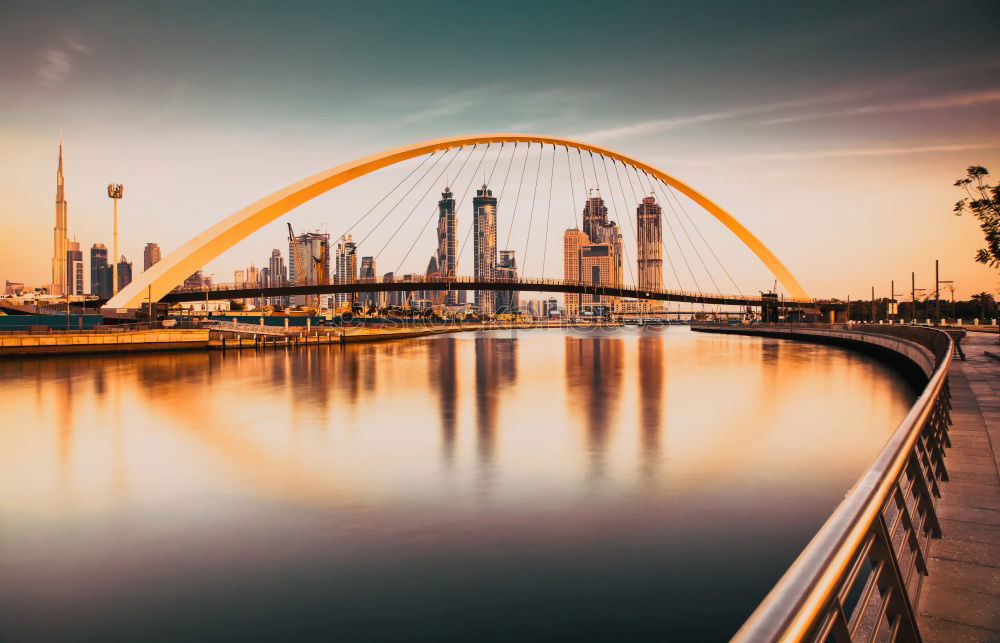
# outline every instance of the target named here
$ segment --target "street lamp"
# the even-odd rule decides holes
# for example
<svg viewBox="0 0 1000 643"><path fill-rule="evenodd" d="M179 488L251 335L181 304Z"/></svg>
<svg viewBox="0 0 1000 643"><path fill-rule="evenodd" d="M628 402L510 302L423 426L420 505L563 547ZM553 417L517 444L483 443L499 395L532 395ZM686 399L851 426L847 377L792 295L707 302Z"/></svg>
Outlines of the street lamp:
<svg viewBox="0 0 1000 643"><path fill-rule="evenodd" d="M936 283L935 292L935 319L934 323L937 324L940 319L940 294L939 290L941 284L950 284L954 282L950 280L939 280L939 260L935 260L935 279Z"/></svg>
<svg viewBox="0 0 1000 643"><path fill-rule="evenodd" d="M915 301L915 292L922 292L927 290L923 288L919 289L915 288L915 272L911 272L911 317L915 323L917 319L916 306Z"/></svg>
<svg viewBox="0 0 1000 643"><path fill-rule="evenodd" d="M901 295L904 293L896 293L895 291L894 280L891 280L890 297L890 301L888 305L888 310L887 314L889 322L893 324L894 316L898 315L898 304L896 298L897 295Z"/></svg>
<svg viewBox="0 0 1000 643"><path fill-rule="evenodd" d="M113 199L114 210L113 247L112 268L112 293L117 295L118 289L118 278L117 274L118 252L118 201L123 197L123 185L111 183L107 187L107 191L109 198Z"/></svg>

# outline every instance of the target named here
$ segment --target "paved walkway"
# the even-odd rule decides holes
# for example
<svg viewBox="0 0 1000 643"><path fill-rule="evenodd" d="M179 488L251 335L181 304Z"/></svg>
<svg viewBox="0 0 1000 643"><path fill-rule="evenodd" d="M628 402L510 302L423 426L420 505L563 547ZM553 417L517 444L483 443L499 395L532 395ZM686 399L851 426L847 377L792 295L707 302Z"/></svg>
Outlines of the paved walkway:
<svg viewBox="0 0 1000 643"><path fill-rule="evenodd" d="M953 401L951 436L952 446L945 461L951 481L942 485L942 495L937 506L944 537L930 545L929 575L925 578L918 605L918 622L925 641L1000 641L1000 474L1000 363L984 355L985 350L1000 354L996 335L970 332L962 342L968 361L954 361L950 371L950 382Z"/></svg>

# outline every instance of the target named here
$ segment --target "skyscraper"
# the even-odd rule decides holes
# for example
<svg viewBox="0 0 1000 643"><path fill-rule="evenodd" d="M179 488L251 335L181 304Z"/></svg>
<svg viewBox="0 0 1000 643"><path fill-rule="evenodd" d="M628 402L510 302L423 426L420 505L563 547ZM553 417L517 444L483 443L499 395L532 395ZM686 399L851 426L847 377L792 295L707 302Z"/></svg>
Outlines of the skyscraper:
<svg viewBox="0 0 1000 643"><path fill-rule="evenodd" d="M574 228L564 231L564 281L572 283L581 282L581 267L580 263L581 249L589 241L585 233L578 228ZM566 313L568 317L574 317L580 314L580 294L574 293L566 293L564 297Z"/></svg>
<svg viewBox="0 0 1000 643"><path fill-rule="evenodd" d="M515 254L515 250L500 250L499 255L498 264L496 272L497 278L513 280L517 280L517 268ZM519 307L519 301L518 292L514 290L508 290L506 291L496 291L496 312L499 314L516 314Z"/></svg>
<svg viewBox="0 0 1000 643"><path fill-rule="evenodd" d="M161 252L157 243L147 243L144 249L144 272L149 270L153 265L160 261L161 257Z"/></svg>
<svg viewBox="0 0 1000 643"><path fill-rule="evenodd" d="M589 285L615 285L614 276L616 269L616 259L613 246L609 243L592 243L581 246L580 267L581 281ZM590 294L581 296L580 306L582 310L601 315L611 312L614 302L614 298L609 296Z"/></svg>
<svg viewBox="0 0 1000 643"><path fill-rule="evenodd" d="M376 265L375 258L371 256L363 256L361 260L358 282L363 283L377 283L377 278ZM360 303L366 307L374 305L381 307L383 306L383 293L362 293L359 298Z"/></svg>
<svg viewBox="0 0 1000 643"><path fill-rule="evenodd" d="M354 283L357 278L357 264L356 245L353 241L352 236L348 234L340 238L337 245L334 284L347 284ZM335 305L339 307L347 303L352 303L356 300L355 293L336 293L334 297Z"/></svg>
<svg viewBox="0 0 1000 643"><path fill-rule="evenodd" d="M385 300L386 306L401 306L401 295L400 291L387 291L385 294ZM388 272L384 274L382 279L383 283L392 282L394 281L394 272Z"/></svg>
<svg viewBox="0 0 1000 643"><path fill-rule="evenodd" d="M123 288L129 284L132 280L132 263L127 261L124 255L122 255L117 265L117 271L118 285L119 289Z"/></svg>
<svg viewBox="0 0 1000 643"><path fill-rule="evenodd" d="M446 187L438 204L439 210L439 217L437 230L438 238L437 256L438 274L440 278L448 278L456 276L457 263L456 240L457 218L455 207L455 200L450 188ZM457 301L457 291L446 291L442 302L446 305L455 305Z"/></svg>
<svg viewBox="0 0 1000 643"><path fill-rule="evenodd" d="M329 234L308 232L297 236L289 244L289 282L296 285L325 284L329 283L330 269ZM300 295L292 298L295 304L304 305L308 301L318 307L318 296L308 296Z"/></svg>
<svg viewBox="0 0 1000 643"><path fill-rule="evenodd" d="M622 236L619 226L607 218L608 209L597 191L592 189L583 208L583 230L575 229L567 230L564 235L564 279L587 284L618 286L622 284ZM565 296L566 315L572 317L584 312L603 314L610 311L614 304L614 298L609 296L588 295L584 297L570 293Z"/></svg>
<svg viewBox="0 0 1000 643"><path fill-rule="evenodd" d="M75 241L67 241L66 264L66 271L65 294L70 295L80 295L84 294L84 276L83 257L79 242Z"/></svg>
<svg viewBox="0 0 1000 643"><path fill-rule="evenodd" d="M282 257L280 249L273 249L268 262L268 273L265 279L264 287L282 287L287 285L288 281L288 270L284 258ZM283 296L269 297L269 304L277 306L283 306L288 304L289 298Z"/></svg>
<svg viewBox="0 0 1000 643"><path fill-rule="evenodd" d="M661 226L662 208L656 202L653 196L643 198L637 209L637 235L638 249L637 258L638 285L639 289L658 290L663 289L662 230Z"/></svg>
<svg viewBox="0 0 1000 643"><path fill-rule="evenodd" d="M55 207L55 225L53 229L52 289L52 294L61 294L66 291L67 275L67 264L68 237L67 229L68 205L65 199L63 169L62 140L60 135L58 156L57 177Z"/></svg>
<svg viewBox="0 0 1000 643"><path fill-rule="evenodd" d="M102 299L106 299L112 296L112 285L111 272L112 268L108 263L108 252L107 247L103 244L95 243L90 250L90 276L91 286L90 290L92 294Z"/></svg>
<svg viewBox="0 0 1000 643"><path fill-rule="evenodd" d="M597 190L591 190L583 210L583 231L587 236L590 242L594 244L607 243L612 245L614 270L611 278L613 284L618 285L622 284L622 259L623 255L622 238L620 228L614 221L610 221L607 216L608 210L603 199Z"/></svg>
<svg viewBox="0 0 1000 643"><path fill-rule="evenodd" d="M496 242L497 230L497 199L492 196L492 191L484 184L473 199L474 271L474 277L481 279L491 279L496 276L497 254ZM496 309L495 291L480 290L475 292L475 304L481 313L488 314L493 314Z"/></svg>
<svg viewBox="0 0 1000 643"><path fill-rule="evenodd" d="M285 286L288 278L288 271L283 257L282 257L280 249L273 249L268 265L269 271L269 279L266 285L272 287L280 287Z"/></svg>
<svg viewBox="0 0 1000 643"><path fill-rule="evenodd" d="M585 203L582 215L583 223L583 231L591 242L598 243L603 240L604 233L603 229L608 222L608 209L597 190L589 190L588 198Z"/></svg>

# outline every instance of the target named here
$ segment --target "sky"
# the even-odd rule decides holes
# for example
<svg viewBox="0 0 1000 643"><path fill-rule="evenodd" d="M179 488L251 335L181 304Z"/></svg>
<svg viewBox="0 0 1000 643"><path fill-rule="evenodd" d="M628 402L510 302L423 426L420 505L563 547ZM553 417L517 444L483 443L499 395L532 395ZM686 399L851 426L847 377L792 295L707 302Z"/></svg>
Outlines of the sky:
<svg viewBox="0 0 1000 643"><path fill-rule="evenodd" d="M294 181L363 155L418 141L461 134L519 132L571 137L627 153L682 179L726 208L769 246L814 297L887 296L891 279L905 293L915 271L918 288L932 286L935 258L941 261L942 278L955 281L957 298L1000 288L998 273L972 261L982 237L973 219L950 215L960 195L952 184L970 164L985 165L1000 181L1000 5L989 0L811 3L787 2L181 2L0 2L0 278L40 285L50 279L56 149L62 131L70 230L85 250L94 242L111 243L111 209L105 185L122 182L121 251L141 269L143 244L156 241L166 254L214 222ZM205 267L219 281L231 281L233 269L265 264L272 247L287 250L285 223L338 235L412 168L391 168L318 198L252 235ZM745 291L767 289L772 280L756 259L704 213L694 213L720 259ZM584 188L571 195L560 185L547 244L541 234L525 236L523 258L530 272L542 253L549 257L546 276L560 276L561 235ZM379 270L423 271L435 241L416 227L417 249L389 247L379 257ZM510 199L500 199L500 230L505 229ZM468 223L469 203L459 205L460 226Z"/></svg>

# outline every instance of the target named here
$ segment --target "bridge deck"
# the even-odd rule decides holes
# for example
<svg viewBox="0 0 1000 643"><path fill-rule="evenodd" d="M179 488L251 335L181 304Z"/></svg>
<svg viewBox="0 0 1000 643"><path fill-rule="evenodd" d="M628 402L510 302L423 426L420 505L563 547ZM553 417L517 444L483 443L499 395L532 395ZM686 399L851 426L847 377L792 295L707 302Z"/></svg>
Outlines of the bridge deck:
<svg viewBox="0 0 1000 643"><path fill-rule="evenodd" d="M942 495L937 506L944 538L932 542L927 577L918 603L918 620L923 639L930 641L1000 641L1000 473L1000 363L986 356L983 351L998 352L997 335L970 332L962 342L968 361L954 360L949 375L953 403L951 435L952 447L947 450L946 464L950 481L942 485Z"/></svg>

